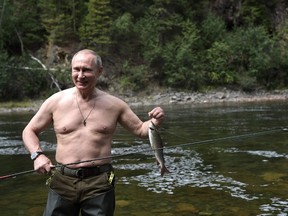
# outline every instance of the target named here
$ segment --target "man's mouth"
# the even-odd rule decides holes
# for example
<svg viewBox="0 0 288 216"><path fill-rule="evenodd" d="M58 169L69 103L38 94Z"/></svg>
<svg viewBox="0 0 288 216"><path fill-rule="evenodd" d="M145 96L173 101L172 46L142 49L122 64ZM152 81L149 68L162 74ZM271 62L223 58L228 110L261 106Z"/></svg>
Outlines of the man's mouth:
<svg viewBox="0 0 288 216"><path fill-rule="evenodd" d="M77 80L77 83L82 84L86 84L87 82L88 81L83 81Z"/></svg>

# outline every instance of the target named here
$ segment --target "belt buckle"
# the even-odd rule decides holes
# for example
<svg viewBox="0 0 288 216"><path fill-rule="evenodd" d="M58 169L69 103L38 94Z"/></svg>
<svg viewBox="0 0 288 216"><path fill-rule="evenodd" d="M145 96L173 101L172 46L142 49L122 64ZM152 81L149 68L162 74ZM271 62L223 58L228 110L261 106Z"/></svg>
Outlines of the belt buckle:
<svg viewBox="0 0 288 216"><path fill-rule="evenodd" d="M76 170L75 174L77 178L79 178L83 179L85 174L84 170L81 168L80 168Z"/></svg>

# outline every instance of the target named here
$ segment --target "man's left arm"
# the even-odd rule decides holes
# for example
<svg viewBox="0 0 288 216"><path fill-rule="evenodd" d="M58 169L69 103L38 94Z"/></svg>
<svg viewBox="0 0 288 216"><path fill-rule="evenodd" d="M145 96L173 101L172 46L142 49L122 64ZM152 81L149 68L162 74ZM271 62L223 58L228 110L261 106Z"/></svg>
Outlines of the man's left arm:
<svg viewBox="0 0 288 216"><path fill-rule="evenodd" d="M161 107L157 107L151 110L148 114L148 115L150 119L144 122L140 120L138 116L134 113L128 105L123 109L123 110L120 115L119 119L119 123L135 135L144 138L148 136L148 131L149 125L151 121L158 127L163 123L164 119L164 111Z"/></svg>

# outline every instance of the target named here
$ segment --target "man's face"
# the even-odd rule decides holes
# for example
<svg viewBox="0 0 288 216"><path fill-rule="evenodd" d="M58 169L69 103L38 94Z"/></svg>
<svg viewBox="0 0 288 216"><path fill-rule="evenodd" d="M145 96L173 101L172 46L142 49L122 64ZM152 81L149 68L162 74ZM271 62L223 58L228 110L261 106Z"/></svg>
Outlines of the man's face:
<svg viewBox="0 0 288 216"><path fill-rule="evenodd" d="M74 57L72 61L72 79L74 84L78 89L82 90L94 88L96 84L97 80L101 73L101 68L99 69L96 64L95 60L95 56L89 53L80 53L75 56Z"/></svg>

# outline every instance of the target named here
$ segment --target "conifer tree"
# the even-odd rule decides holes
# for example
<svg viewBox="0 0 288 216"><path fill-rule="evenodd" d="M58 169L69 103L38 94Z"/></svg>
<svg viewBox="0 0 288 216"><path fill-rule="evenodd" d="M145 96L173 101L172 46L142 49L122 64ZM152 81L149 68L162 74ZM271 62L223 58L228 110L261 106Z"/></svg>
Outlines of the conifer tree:
<svg viewBox="0 0 288 216"><path fill-rule="evenodd" d="M76 20L77 11L75 11L78 7L81 1L61 0L63 1L53 1L39 0L38 6L41 10L41 19L44 26L49 35L48 37L48 41L53 44L61 43L62 44L66 42L71 42L68 40L77 38L77 18Z"/></svg>
<svg viewBox="0 0 288 216"><path fill-rule="evenodd" d="M110 33L111 29L112 21L110 16L111 14L110 0L89 0L87 5L88 9L88 13L83 22L80 28L79 34L82 42L85 47L97 50L97 52L103 54L107 53L109 46L112 42L111 41L111 37Z"/></svg>

